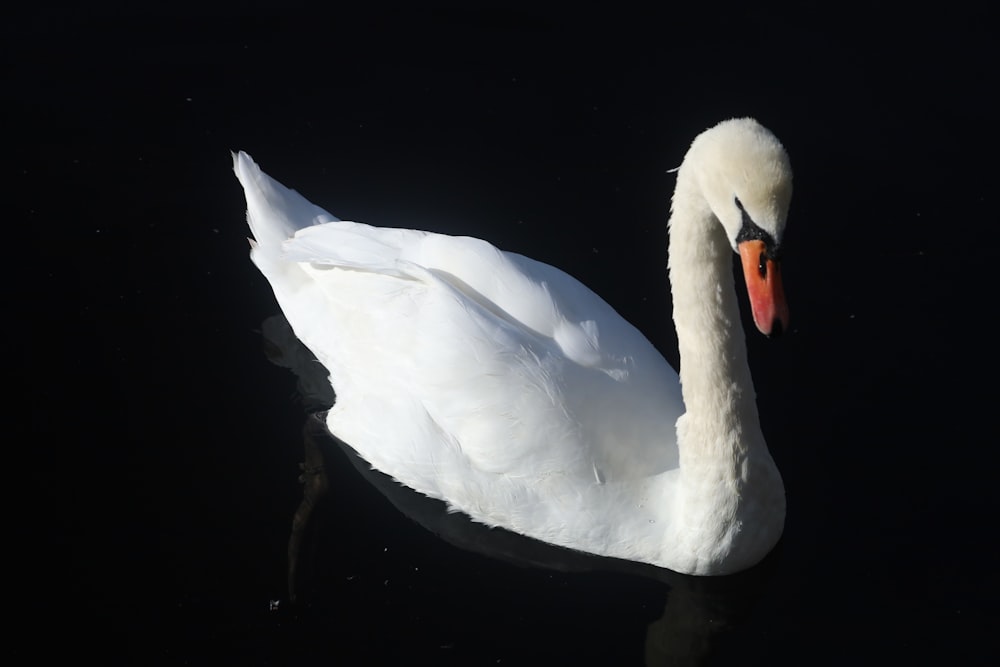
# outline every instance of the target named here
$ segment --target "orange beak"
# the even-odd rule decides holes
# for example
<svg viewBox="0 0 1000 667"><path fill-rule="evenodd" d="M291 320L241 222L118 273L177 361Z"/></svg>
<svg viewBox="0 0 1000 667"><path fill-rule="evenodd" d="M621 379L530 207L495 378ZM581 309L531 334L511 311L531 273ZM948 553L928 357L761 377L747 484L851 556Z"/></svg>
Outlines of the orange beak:
<svg viewBox="0 0 1000 667"><path fill-rule="evenodd" d="M759 240L750 240L738 243L738 249L741 259L754 321L759 331L767 336L777 335L788 329L789 311L785 298L781 279L779 262L768 256L764 242Z"/></svg>

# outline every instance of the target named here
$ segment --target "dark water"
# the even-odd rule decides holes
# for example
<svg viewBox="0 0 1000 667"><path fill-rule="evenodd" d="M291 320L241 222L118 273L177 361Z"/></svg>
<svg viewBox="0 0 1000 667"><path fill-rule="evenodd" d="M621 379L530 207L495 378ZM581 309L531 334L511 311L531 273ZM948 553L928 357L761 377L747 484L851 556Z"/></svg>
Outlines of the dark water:
<svg viewBox="0 0 1000 667"><path fill-rule="evenodd" d="M130 664L895 664L989 664L997 660L996 471L992 266L996 184L992 33L985 16L952 7L924 16L732 12L568 15L541 10L357 11L323 15L167 8L105 9L31 11L6 22L8 137L8 352L25 383L8 390L23 401L9 439L8 603L17 620L5 651L15 665L42 662L61 652ZM364 470L347 449L324 437L308 414L319 406L290 370L273 362L294 349L270 334L278 307L247 256L242 194L230 168L229 150L247 149L267 171L342 218L476 236L561 267L595 289L677 362L664 267L671 174L695 134L725 117L753 114L785 142L797 175L783 269L794 324L779 341L748 340L765 433L786 482L789 510L783 543L762 567L738 577L708 581L572 554L468 523ZM307 439L323 452L330 488L301 544L298 604L288 599L286 555Z"/></svg>

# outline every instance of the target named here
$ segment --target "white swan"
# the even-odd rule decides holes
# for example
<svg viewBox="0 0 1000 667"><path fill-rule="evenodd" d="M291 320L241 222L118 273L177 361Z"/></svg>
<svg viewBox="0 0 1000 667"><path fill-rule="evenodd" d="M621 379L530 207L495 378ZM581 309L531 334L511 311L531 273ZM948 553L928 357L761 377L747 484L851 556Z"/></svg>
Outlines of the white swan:
<svg viewBox="0 0 1000 667"><path fill-rule="evenodd" d="M731 270L731 249L741 254L756 325L767 335L787 327L787 314L776 261L791 195L791 167L782 145L752 118L721 122L695 139L678 171L670 221L669 269L681 359L680 377L642 335L588 288L560 270L475 239L341 221L265 175L245 152L234 156L234 169L246 193L254 262L265 275L293 329L327 369L338 399L326 418L331 432L354 448L377 470L484 523L585 552L649 563L683 573L709 575L732 573L754 565L770 551L782 533L785 511L784 486L761 433Z"/></svg>

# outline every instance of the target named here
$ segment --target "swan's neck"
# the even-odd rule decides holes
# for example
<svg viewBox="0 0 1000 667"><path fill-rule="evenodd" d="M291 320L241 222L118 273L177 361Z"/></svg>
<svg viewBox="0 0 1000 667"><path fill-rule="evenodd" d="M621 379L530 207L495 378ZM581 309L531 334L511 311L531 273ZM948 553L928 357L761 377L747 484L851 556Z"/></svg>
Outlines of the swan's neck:
<svg viewBox="0 0 1000 667"><path fill-rule="evenodd" d="M694 177L681 167L674 196L670 226L670 270L675 322L680 352L680 376L686 413L677 421L680 483L673 488L673 521L668 539L679 546L678 559L684 571L702 574L724 574L752 566L768 553L781 535L785 511L783 485L761 432L733 276L733 252L722 225L713 214Z"/></svg>
<svg viewBox="0 0 1000 667"><path fill-rule="evenodd" d="M733 277L733 253L723 227L715 217L694 181L682 168L674 196L670 226L669 268L674 310L674 320L680 349L680 375L686 412L678 429L681 468L690 470L701 462L730 468L730 473L737 476L749 450L766 445L761 434Z"/></svg>

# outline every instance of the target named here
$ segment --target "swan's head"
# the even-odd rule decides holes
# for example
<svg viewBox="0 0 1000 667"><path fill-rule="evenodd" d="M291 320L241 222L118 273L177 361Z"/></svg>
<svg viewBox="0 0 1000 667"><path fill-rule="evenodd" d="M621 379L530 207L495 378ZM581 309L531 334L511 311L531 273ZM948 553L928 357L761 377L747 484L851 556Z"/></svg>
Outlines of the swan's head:
<svg viewBox="0 0 1000 667"><path fill-rule="evenodd" d="M693 167L692 175L712 212L724 228L733 250L740 255L756 326L765 335L776 335L787 329L789 314L782 287L779 261L781 244L792 193L792 172L788 155L776 137L752 118L726 120L700 134L693 143L685 159L685 167Z"/></svg>

